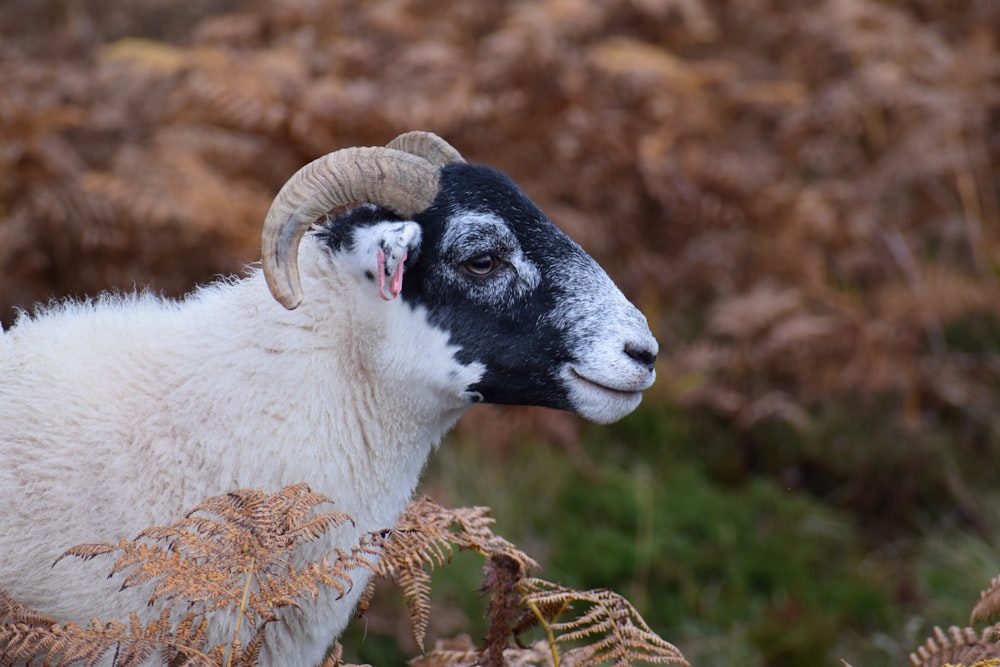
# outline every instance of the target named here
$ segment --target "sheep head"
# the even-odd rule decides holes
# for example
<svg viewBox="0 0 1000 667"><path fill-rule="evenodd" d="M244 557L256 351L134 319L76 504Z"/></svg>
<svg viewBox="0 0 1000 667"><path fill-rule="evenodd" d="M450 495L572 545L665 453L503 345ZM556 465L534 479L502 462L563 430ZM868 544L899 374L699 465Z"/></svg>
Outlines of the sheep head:
<svg viewBox="0 0 1000 667"><path fill-rule="evenodd" d="M540 209L506 176L486 166L466 164L457 150L431 133L415 132L399 136L384 148L351 148L334 152L305 166L282 188L267 217L262 240L264 272L272 295L289 310L303 301L297 266L298 245L306 232L331 209L354 204L366 204L317 226L316 233L330 250L377 255L377 266L367 272L382 297L390 301L399 295L409 307L425 309L428 324L448 333L458 364L483 368L478 380L465 388L464 395L484 402L543 406L568 410L600 423L615 421L633 411L655 378L654 364L657 346L644 317L622 294L594 259L547 219Z"/></svg>

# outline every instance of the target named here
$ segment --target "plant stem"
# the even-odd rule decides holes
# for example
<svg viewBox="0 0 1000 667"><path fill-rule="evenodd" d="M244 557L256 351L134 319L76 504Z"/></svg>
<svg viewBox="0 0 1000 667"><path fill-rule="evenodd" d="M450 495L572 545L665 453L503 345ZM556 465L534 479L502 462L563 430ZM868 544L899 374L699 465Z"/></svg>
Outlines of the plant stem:
<svg viewBox="0 0 1000 667"><path fill-rule="evenodd" d="M233 647L238 640L240 630L245 612L251 586L254 577L255 569L255 559L251 558L250 564L247 570L247 574L246 581L239 608L233 638ZM231 667L234 653L231 646L226 662L226 667Z"/></svg>
<svg viewBox="0 0 1000 667"><path fill-rule="evenodd" d="M560 661L558 651L555 642L555 638L550 625L535 603L531 600L527 600L527 604L529 608L538 620L541 625L545 630L546 635L552 657L553 667L560 667Z"/></svg>

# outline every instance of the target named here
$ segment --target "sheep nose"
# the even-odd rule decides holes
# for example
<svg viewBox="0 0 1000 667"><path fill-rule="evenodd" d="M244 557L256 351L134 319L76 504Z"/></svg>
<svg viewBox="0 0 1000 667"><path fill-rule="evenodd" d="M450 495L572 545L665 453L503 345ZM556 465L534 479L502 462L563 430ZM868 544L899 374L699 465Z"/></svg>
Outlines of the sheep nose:
<svg viewBox="0 0 1000 667"><path fill-rule="evenodd" d="M626 343L624 350L625 354L632 359L652 372L656 359L656 353L644 345L631 343Z"/></svg>

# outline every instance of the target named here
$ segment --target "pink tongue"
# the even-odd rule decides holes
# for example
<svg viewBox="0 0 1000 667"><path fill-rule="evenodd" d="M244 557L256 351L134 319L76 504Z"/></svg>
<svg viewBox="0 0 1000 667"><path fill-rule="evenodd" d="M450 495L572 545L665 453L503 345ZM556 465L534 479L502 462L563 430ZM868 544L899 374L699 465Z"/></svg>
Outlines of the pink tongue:
<svg viewBox="0 0 1000 667"><path fill-rule="evenodd" d="M390 294L386 294L385 289L385 253L380 249L377 255L378 287L379 296L384 300L390 301L398 297L402 290L403 278L404 264L407 258L408 254L404 254L391 277L389 286Z"/></svg>

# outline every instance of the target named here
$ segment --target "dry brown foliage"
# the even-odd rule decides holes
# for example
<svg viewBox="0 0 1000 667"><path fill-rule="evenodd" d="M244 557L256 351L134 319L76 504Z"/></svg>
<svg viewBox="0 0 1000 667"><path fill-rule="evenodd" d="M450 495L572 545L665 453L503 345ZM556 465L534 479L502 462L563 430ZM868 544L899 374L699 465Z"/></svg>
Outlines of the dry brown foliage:
<svg viewBox="0 0 1000 667"><path fill-rule="evenodd" d="M488 559L484 587L489 590L502 583L491 578L489 564L495 559L504 559L514 565L519 572L525 573L539 567L537 563L502 537L494 535L490 527L493 522L487 507L449 509L442 507L425 496L412 502L387 540L381 535L373 538L384 557L373 567L377 575L388 579L401 588L409 608L412 632L417 645L422 647L430 615L430 571L449 562L455 548L473 551ZM360 606L363 612L374 590L374 580Z"/></svg>
<svg viewBox="0 0 1000 667"><path fill-rule="evenodd" d="M0 9L0 120L0 308L8 320L11 306L62 294L147 283L173 294L257 258L257 235L266 205L283 180L309 158L346 145L381 144L401 131L417 128L438 131L469 157L504 168L564 227L598 257L648 314L665 347L659 391L692 405L707 406L746 426L770 417L805 426L807 407L827 395L897 395L898 416L914 427L933 411L953 410L980 422L997 419L1000 360L955 342L952 330L980 317L996 323L1000 237L997 115L1000 111L1000 6L995 2L820 0L802 3L653 0L506 0L484 4L422 0L210 2L184 7L158 0L128 3L13 0Z"/></svg>
<svg viewBox="0 0 1000 667"><path fill-rule="evenodd" d="M949 627L947 632L938 627L934 627L934 634L915 652L910 654L910 662L913 667L941 667L967 665L971 667L996 667L1000 662L1000 647L997 643L1000 638L1000 626L995 625L984 629L980 634L970 627L960 628L953 626Z"/></svg>
<svg viewBox="0 0 1000 667"><path fill-rule="evenodd" d="M970 614L970 623L974 623L984 621L1000 615L1000 574L992 579L988 588L981 593L980 599L973 608Z"/></svg>
<svg viewBox="0 0 1000 667"><path fill-rule="evenodd" d="M331 501L300 483L272 494L246 489L207 499L173 525L146 529L133 540L76 546L63 555L87 559L119 553L110 573L125 573L122 590L155 581L148 603L167 603L156 618L145 623L134 612L128 622L91 620L89 627L65 624L23 606L0 591L0 664L91 665L111 654L119 667L137 666L154 657L168 665L257 665L268 623L280 622L277 610L315 597L321 587L332 587L341 595L352 585L351 571L361 568L394 581L406 596L414 638L422 647L430 611L430 570L446 565L456 548L474 551L486 558L483 591L490 595L491 627L481 647L437 647L416 661L423 665L473 664L488 667L522 664L595 666L601 664L687 664L678 650L651 631L630 603L610 590L578 591L527 576L538 564L507 541L492 533L487 507L447 509L424 497L411 503L394 529L367 534L354 549L298 565L295 550L351 520L343 513L317 510ZM238 618L230 643L207 646L207 620L215 613L233 613ZM511 641L535 625L544 628L546 638L530 649L510 646ZM341 666L342 647L336 643L324 666Z"/></svg>
<svg viewBox="0 0 1000 667"><path fill-rule="evenodd" d="M935 627L933 636L929 637L926 642L909 656L912 667L945 667L949 665L968 665L972 667L997 667L1000 663L1000 623L987 626L980 631L970 626L963 627L951 626L946 632L939 627ZM974 606L970 614L970 624L974 624L995 618L1000 612L1000 575L992 579L987 589L981 592L980 599Z"/></svg>
<svg viewBox="0 0 1000 667"><path fill-rule="evenodd" d="M687 664L679 650L652 632L632 605L618 594L607 590L580 591L559 586L537 578L527 578L523 565L509 554L493 554L485 565L484 588L491 596L488 612L491 626L483 645L476 648L468 637L436 642L434 649L410 663L421 667L460 666L504 667L513 665L562 667L612 664L624 666L636 663L659 664ZM547 637L528 646L521 644L520 636L530 629L541 626ZM509 646L510 636L517 640L516 646Z"/></svg>

